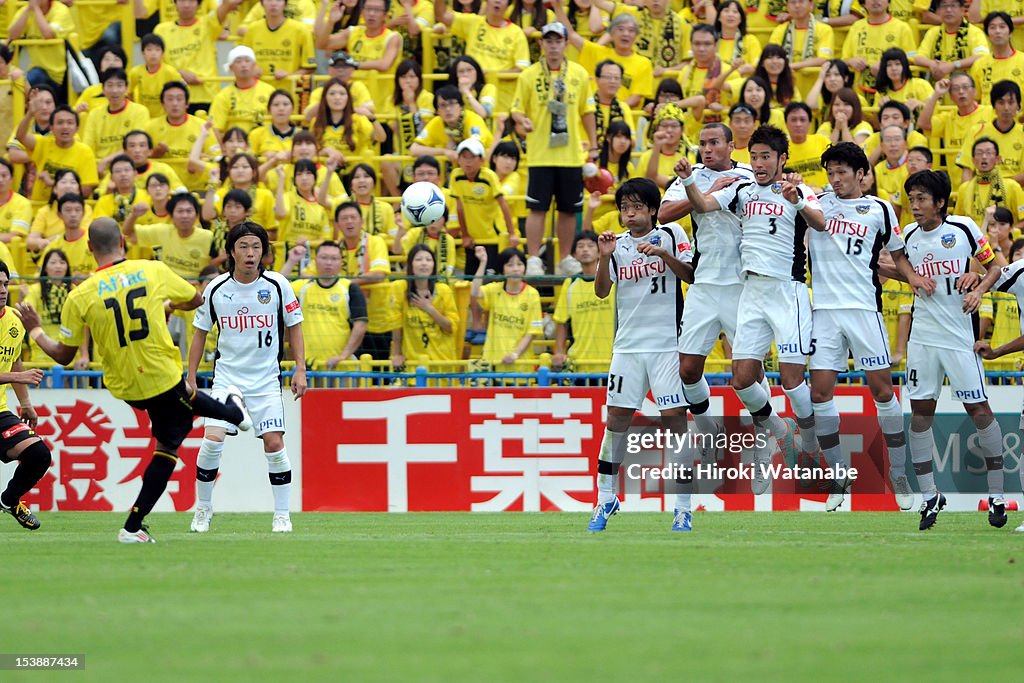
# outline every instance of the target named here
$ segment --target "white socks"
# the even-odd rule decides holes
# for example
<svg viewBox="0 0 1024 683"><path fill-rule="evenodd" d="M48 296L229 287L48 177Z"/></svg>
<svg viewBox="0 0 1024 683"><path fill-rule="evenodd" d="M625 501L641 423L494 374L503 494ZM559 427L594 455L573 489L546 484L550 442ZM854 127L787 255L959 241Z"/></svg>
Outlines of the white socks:
<svg viewBox="0 0 1024 683"><path fill-rule="evenodd" d="M212 497L216 479L224 447L224 441L215 441L203 438L197 457L197 503L206 507L212 507Z"/></svg>
<svg viewBox="0 0 1024 683"><path fill-rule="evenodd" d="M289 514L291 475L291 465L285 449L274 452L266 452L265 454L268 464L269 477L273 493L275 514Z"/></svg>

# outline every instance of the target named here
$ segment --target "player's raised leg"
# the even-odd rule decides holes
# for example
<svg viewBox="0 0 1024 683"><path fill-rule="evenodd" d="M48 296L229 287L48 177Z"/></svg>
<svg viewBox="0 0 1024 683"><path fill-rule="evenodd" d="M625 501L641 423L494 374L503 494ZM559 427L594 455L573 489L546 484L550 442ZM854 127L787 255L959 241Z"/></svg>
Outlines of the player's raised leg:
<svg viewBox="0 0 1024 683"><path fill-rule="evenodd" d="M18 461L18 465L6 487L0 496L0 510L9 514L24 528L34 530L40 528L40 523L36 516L21 499L31 490L46 473L52 460L50 451L42 440L34 434L31 428L9 412L0 413L0 429L7 433L15 429L28 436L24 440L15 441L13 436L4 438L2 447L7 450L0 460L7 462Z"/></svg>

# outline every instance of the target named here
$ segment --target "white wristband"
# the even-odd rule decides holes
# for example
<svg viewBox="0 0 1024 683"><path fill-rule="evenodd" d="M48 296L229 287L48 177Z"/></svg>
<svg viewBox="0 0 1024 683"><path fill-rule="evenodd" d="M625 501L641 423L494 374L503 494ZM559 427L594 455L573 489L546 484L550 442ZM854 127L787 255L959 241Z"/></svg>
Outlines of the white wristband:
<svg viewBox="0 0 1024 683"><path fill-rule="evenodd" d="M692 175L681 179L681 184L685 187L691 186L696 182L696 178Z"/></svg>
<svg viewBox="0 0 1024 683"><path fill-rule="evenodd" d="M807 202L805 198L801 197L799 201L795 205L795 211L799 212L807 206Z"/></svg>

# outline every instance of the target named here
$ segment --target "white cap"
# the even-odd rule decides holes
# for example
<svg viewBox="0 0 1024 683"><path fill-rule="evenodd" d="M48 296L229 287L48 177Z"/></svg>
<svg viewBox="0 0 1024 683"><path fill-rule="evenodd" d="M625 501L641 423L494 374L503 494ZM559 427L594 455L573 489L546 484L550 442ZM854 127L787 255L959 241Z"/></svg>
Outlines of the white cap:
<svg viewBox="0 0 1024 683"><path fill-rule="evenodd" d="M485 149L481 141L473 136L462 141L457 147L456 152L460 153L465 150L470 152L475 155L481 157L485 157Z"/></svg>
<svg viewBox="0 0 1024 683"><path fill-rule="evenodd" d="M566 26L560 22L556 21L557 22L552 22L545 25L541 28L542 37L550 33L554 33L564 38L568 38L568 32Z"/></svg>
<svg viewBox="0 0 1024 683"><path fill-rule="evenodd" d="M250 47L242 45L237 45L228 52L227 60L225 64L225 69L229 69L233 65L234 61L240 58L247 57L254 61L255 61L255 53Z"/></svg>

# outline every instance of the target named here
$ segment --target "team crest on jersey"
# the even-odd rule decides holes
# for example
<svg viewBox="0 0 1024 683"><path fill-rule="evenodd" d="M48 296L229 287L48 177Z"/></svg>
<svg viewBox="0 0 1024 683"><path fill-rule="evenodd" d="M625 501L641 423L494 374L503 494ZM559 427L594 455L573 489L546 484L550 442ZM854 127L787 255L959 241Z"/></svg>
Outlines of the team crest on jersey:
<svg viewBox="0 0 1024 683"><path fill-rule="evenodd" d="M771 191L776 194L781 194L782 190L782 186L780 182L776 182L771 185Z"/></svg>
<svg viewBox="0 0 1024 683"><path fill-rule="evenodd" d="M950 249L954 247L956 243L956 235L952 233L948 233L941 236L941 243L944 248Z"/></svg>
<svg viewBox="0 0 1024 683"><path fill-rule="evenodd" d="M334 293L329 296L329 301L332 303L336 303L340 302L341 298L341 294Z"/></svg>
<svg viewBox="0 0 1024 683"><path fill-rule="evenodd" d="M270 290L259 290L257 296L259 303L264 304L270 303L271 299L271 295Z"/></svg>
<svg viewBox="0 0 1024 683"><path fill-rule="evenodd" d="M654 246L661 246L661 237L658 235L654 235L649 238L649 243Z"/></svg>
<svg viewBox="0 0 1024 683"><path fill-rule="evenodd" d="M10 327L8 331L10 336L13 338L17 339L19 335L19 334L18 330L14 327Z"/></svg>
<svg viewBox="0 0 1024 683"><path fill-rule="evenodd" d="M857 212L862 215L869 213L871 207L870 204L860 204L855 207Z"/></svg>
<svg viewBox="0 0 1024 683"><path fill-rule="evenodd" d="M521 303L519 306L521 311L525 312L528 310L529 306L527 303Z"/></svg>

